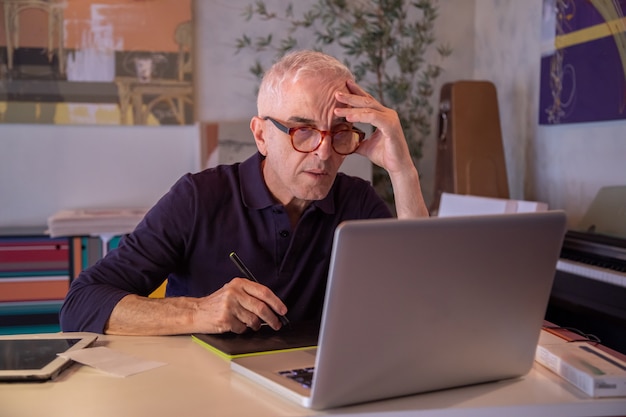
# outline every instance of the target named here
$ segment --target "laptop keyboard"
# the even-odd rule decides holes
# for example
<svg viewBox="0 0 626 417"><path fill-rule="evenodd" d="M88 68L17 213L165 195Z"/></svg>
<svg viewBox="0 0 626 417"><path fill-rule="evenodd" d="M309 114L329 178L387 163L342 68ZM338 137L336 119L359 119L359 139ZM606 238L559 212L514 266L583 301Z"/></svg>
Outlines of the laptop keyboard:
<svg viewBox="0 0 626 417"><path fill-rule="evenodd" d="M300 384L305 388L310 389L312 385L312 381L314 373L314 367L307 367L305 368L300 368L288 370L280 371L278 373L279 375L284 376L295 381Z"/></svg>

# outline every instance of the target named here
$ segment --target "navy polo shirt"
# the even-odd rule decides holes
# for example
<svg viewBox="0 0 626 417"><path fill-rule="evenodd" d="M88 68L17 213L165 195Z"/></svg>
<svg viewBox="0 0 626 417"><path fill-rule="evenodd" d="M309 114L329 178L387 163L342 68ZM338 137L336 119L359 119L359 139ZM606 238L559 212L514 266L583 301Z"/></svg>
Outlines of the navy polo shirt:
<svg viewBox="0 0 626 417"><path fill-rule="evenodd" d="M329 193L324 199L313 202L306 210L293 230L284 207L273 199L263 180L261 169L262 156L258 153L239 164L223 165L181 177L146 215L134 231L124 238L117 249L110 251L105 258L81 273L72 283L62 308L60 318L63 331L88 331L102 333L112 310L118 301L128 294L149 295L167 278L166 296L182 296L201 297L212 293L237 276L242 275L228 257L235 250L259 281L270 289L286 304L290 321L314 320L320 318L328 273L334 230L343 220L391 217L390 210L367 181L339 173Z"/></svg>

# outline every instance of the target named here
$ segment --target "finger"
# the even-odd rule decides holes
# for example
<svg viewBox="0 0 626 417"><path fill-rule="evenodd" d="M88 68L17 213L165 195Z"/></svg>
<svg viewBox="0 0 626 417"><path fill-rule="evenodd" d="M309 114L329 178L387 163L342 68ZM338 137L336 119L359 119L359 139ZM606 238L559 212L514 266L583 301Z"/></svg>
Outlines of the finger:
<svg viewBox="0 0 626 417"><path fill-rule="evenodd" d="M287 313L287 308L280 298L277 297L269 288L262 284L256 282L248 281L244 284L243 289L244 291L253 297L261 301L268 306L271 310L277 314L283 315Z"/></svg>
<svg viewBox="0 0 626 417"><path fill-rule="evenodd" d="M248 326L244 323L236 319L233 319L232 323L231 321L230 331L237 334L241 334L245 332L248 328Z"/></svg>
<svg viewBox="0 0 626 417"><path fill-rule="evenodd" d="M354 107L338 108L334 108L334 114L338 117L345 118L348 122L353 123L364 123L373 125L379 127L380 124L383 117L383 113L377 110L370 108L361 108L352 106Z"/></svg>
<svg viewBox="0 0 626 417"><path fill-rule="evenodd" d="M235 327L242 331L238 331L232 330L237 333L241 333L249 328L255 331L259 330L262 324L262 320L255 314L249 311L242 306L241 305L235 313L237 316L232 319L235 323Z"/></svg>
<svg viewBox="0 0 626 417"><path fill-rule="evenodd" d="M279 330L282 326L282 324L276 313L264 302L254 297L248 297L241 300L242 311L244 311L248 314L252 314L254 316L245 319L248 326L256 330L260 327L262 322L264 322L275 330Z"/></svg>
<svg viewBox="0 0 626 417"><path fill-rule="evenodd" d="M343 92L337 92L335 95L336 100L351 107L355 109L371 109L380 111L384 109L384 107L370 95L359 95L351 94Z"/></svg>
<svg viewBox="0 0 626 417"><path fill-rule="evenodd" d="M271 321L273 314L268 306L263 302L248 294L246 287L251 285L251 281L240 278L236 278L225 284L219 291L207 297L203 306L203 310L208 311L213 311L211 316L217 327L217 332L231 331L237 333L243 333L248 327L254 330L258 330L261 326L262 321L266 318Z"/></svg>
<svg viewBox="0 0 626 417"><path fill-rule="evenodd" d="M346 83L346 88L347 86L349 92L356 95L368 95L368 93L353 80L347 80Z"/></svg>
<svg viewBox="0 0 626 417"><path fill-rule="evenodd" d="M258 316L254 316L251 320L247 321L246 324L247 327L255 331L258 331L261 327L263 323L263 322Z"/></svg>
<svg viewBox="0 0 626 417"><path fill-rule="evenodd" d="M368 103L376 105L381 105L376 98L369 93L364 88L359 85L353 80L346 81L346 86L350 95L364 98Z"/></svg>
<svg viewBox="0 0 626 417"><path fill-rule="evenodd" d="M381 123L385 123L387 109L369 96L369 97L352 95L344 93L337 93L338 102L339 100L348 106L344 107L335 107L334 112L335 116L345 118L348 122L355 123L364 123L371 124L378 127Z"/></svg>
<svg viewBox="0 0 626 417"><path fill-rule="evenodd" d="M236 298L239 304L238 313L238 318L252 328L259 329L262 320L276 330L280 329L282 324L277 315L278 314L284 315L288 310L282 301L267 287L259 283L250 281L245 279L235 278L230 284L240 289L242 293Z"/></svg>
<svg viewBox="0 0 626 417"><path fill-rule="evenodd" d="M227 283L219 290L208 296L203 298L200 307L201 316L213 323L214 329L210 329L206 332L213 333L221 333L230 331L236 333L243 333L247 328L249 323L254 327L256 321L260 321L257 316L250 312L248 312L241 306L240 299L248 296L242 289L240 280L235 279Z"/></svg>

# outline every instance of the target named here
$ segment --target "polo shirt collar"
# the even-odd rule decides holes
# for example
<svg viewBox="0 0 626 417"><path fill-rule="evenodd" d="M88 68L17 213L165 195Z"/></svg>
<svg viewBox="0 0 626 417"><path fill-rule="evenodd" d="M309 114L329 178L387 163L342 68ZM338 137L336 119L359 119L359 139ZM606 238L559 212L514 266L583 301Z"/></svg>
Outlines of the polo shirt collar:
<svg viewBox="0 0 626 417"><path fill-rule="evenodd" d="M276 204L264 181L261 168L261 163L264 157L257 151L253 156L242 162L239 166L240 187L244 205L252 209L261 209L273 206ZM313 202L312 205L318 208L329 215L335 213L334 197L336 185L336 180L328 194L324 199Z"/></svg>

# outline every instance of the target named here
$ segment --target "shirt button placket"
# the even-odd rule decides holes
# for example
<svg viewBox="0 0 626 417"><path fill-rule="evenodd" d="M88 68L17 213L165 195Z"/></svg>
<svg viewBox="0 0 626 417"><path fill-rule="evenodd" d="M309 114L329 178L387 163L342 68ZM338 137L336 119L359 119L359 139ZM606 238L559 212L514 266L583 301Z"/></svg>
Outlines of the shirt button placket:
<svg viewBox="0 0 626 417"><path fill-rule="evenodd" d="M278 259L283 260L285 256L289 246L289 238L291 233L289 228L290 226L289 219L285 211L282 207L275 207L272 209L275 223L275 234L277 253Z"/></svg>

